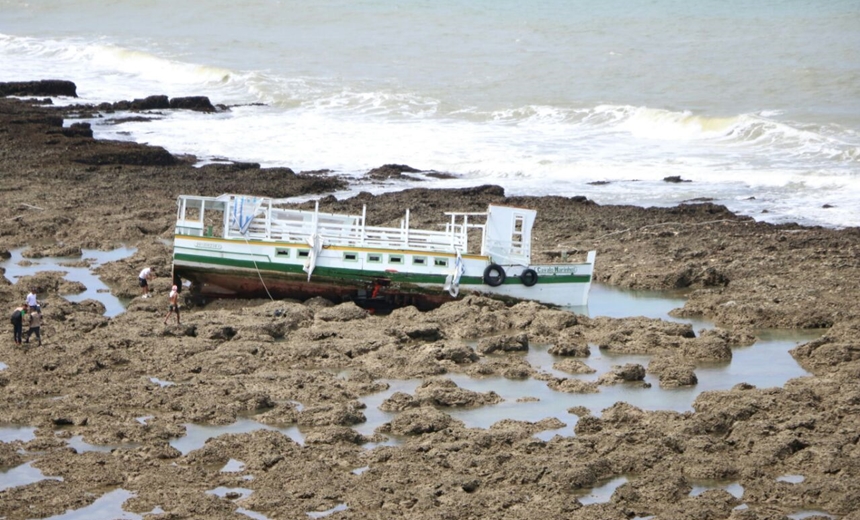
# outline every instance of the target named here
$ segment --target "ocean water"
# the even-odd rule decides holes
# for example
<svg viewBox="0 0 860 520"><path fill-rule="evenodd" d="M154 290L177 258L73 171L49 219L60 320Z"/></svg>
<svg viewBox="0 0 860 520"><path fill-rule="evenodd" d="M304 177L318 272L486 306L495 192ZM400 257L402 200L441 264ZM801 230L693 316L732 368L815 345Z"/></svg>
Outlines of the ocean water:
<svg viewBox="0 0 860 520"><path fill-rule="evenodd" d="M705 197L758 220L839 226L860 226L860 2L845 0L684 1L680 0L537 0L530 2L471 0L319 0L230 0L0 0L0 82L60 78L76 82L80 100L55 99L56 103L115 101L153 95L204 95L230 109L211 114L181 112L155 115L155 121L111 125L93 120L96 136L158 144L173 152L195 154L203 162L229 159L358 177L369 169L391 162L456 174L456 180L414 180L357 187L375 192L414 186L464 186L490 183L503 185L509 195L584 195L602 204L670 205ZM690 182L664 183L667 176L678 176Z"/></svg>

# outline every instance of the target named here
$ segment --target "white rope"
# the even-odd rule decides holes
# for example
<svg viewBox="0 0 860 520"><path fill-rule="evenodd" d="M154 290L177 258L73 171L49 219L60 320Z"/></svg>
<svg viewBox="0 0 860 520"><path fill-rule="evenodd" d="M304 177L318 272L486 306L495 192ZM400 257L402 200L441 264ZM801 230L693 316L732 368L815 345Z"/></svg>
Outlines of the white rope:
<svg viewBox="0 0 860 520"><path fill-rule="evenodd" d="M264 281L253 255L252 256L252 260L259 278L265 290L271 301L275 301L268 289ZM250 244L247 237L244 235L242 235L245 241L250 249Z"/></svg>

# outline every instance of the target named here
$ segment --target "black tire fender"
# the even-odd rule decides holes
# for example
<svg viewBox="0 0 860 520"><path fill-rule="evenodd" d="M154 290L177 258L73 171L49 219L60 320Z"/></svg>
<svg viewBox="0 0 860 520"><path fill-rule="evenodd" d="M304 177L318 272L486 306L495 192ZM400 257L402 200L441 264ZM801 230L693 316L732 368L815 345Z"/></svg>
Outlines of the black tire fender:
<svg viewBox="0 0 860 520"><path fill-rule="evenodd" d="M483 282L492 287L497 287L504 283L506 279L506 273L504 269L497 264L490 264L485 269L483 273Z"/></svg>
<svg viewBox="0 0 860 520"><path fill-rule="evenodd" d="M534 286L538 280L538 276L537 272L533 269L530 268L523 271L520 275L520 279L523 285L529 287Z"/></svg>

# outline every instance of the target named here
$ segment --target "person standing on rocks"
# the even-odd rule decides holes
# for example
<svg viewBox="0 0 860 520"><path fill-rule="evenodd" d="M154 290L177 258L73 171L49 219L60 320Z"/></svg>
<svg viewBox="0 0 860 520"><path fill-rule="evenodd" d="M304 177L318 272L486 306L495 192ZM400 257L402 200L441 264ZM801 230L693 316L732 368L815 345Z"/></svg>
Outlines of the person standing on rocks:
<svg viewBox="0 0 860 520"><path fill-rule="evenodd" d="M30 336L35 333L36 338L38 341L38 346L41 346L41 335L40 330L42 322L42 315L38 308L39 307L31 307L31 311L29 314L29 327L24 340L24 344L29 344Z"/></svg>
<svg viewBox="0 0 860 520"><path fill-rule="evenodd" d="M151 267L145 267L139 274L139 285L142 291L142 298L146 298L150 297L149 290L148 281L154 279L154 273Z"/></svg>
<svg viewBox="0 0 860 520"><path fill-rule="evenodd" d="M24 306L18 307L12 312L11 320L13 327L13 335L15 344L19 346L22 344L23 320L26 313L26 302Z"/></svg>
<svg viewBox="0 0 860 520"><path fill-rule="evenodd" d="M169 295L169 309L167 315L165 316L164 323L166 325L171 314L175 312L176 316L176 321L177 325L180 325L180 307L178 301L178 297L179 293L177 285L173 285L171 291Z"/></svg>
<svg viewBox="0 0 860 520"><path fill-rule="evenodd" d="M36 311L39 305L36 294L36 289L31 287L30 291L26 297L26 302L29 308L30 312Z"/></svg>

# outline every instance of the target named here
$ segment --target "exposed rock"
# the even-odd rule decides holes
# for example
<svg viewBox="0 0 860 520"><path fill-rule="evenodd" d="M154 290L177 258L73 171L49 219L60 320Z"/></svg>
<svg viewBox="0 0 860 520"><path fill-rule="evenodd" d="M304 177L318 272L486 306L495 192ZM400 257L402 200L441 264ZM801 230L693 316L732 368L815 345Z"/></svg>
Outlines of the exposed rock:
<svg viewBox="0 0 860 520"><path fill-rule="evenodd" d="M0 82L0 97L13 96L54 96L77 97L76 90L76 86L73 82L64 80L37 80L39 81L15 82Z"/></svg>
<svg viewBox="0 0 860 520"><path fill-rule="evenodd" d="M498 336L489 338L484 338L479 341L477 347L477 351L482 354L490 354L496 352L513 352L528 351L529 344L528 335L524 333Z"/></svg>
<svg viewBox="0 0 860 520"><path fill-rule="evenodd" d="M382 179L401 178L403 173L415 173L421 171L406 165L391 164L387 164L380 167L370 170L366 175L371 178L376 179Z"/></svg>
<svg viewBox="0 0 860 520"><path fill-rule="evenodd" d="M415 396L417 401L422 405L430 404L434 406L455 407L473 407L491 404L496 404L502 401L501 397L494 392L480 393L460 388L452 381L448 379L437 379L424 382L416 389Z"/></svg>
<svg viewBox="0 0 860 520"><path fill-rule="evenodd" d="M611 372L601 375L598 380L598 384L603 385L611 385L624 382L644 381L646 371L642 365L629 363L622 366L614 366Z"/></svg>
<svg viewBox="0 0 860 520"><path fill-rule="evenodd" d="M166 95L154 95L141 99L134 99L131 103L131 110L143 110L166 109L170 108L170 103Z"/></svg>
<svg viewBox="0 0 860 520"><path fill-rule="evenodd" d="M171 98L169 104L169 108L174 109L182 109L203 112L215 112L216 110L207 96L187 96L185 97L179 97Z"/></svg>
<svg viewBox="0 0 860 520"><path fill-rule="evenodd" d="M388 424L380 428L381 431L399 435L420 435L440 431L455 423L461 424L460 421L455 421L447 414L429 406L424 406L415 409L411 408L404 411L400 414Z"/></svg>
<svg viewBox="0 0 860 520"><path fill-rule="evenodd" d="M580 360L566 359L553 364L554 369L573 374L587 374L594 373L597 371Z"/></svg>
<svg viewBox="0 0 860 520"><path fill-rule="evenodd" d="M315 314L316 319L323 321L332 321L343 322L366 318L368 314L366 310L359 307L352 302L347 302L336 306L319 309Z"/></svg>

